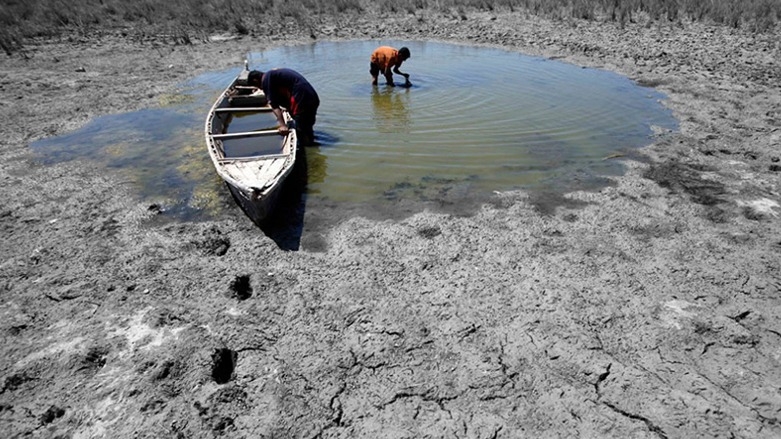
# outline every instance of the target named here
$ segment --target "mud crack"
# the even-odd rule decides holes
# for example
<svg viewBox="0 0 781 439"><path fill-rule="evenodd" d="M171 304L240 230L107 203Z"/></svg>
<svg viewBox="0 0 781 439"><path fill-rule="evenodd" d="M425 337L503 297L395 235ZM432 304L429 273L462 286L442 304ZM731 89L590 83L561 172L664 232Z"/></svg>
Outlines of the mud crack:
<svg viewBox="0 0 781 439"><path fill-rule="evenodd" d="M606 401L602 401L603 404L608 407L615 412L630 419L635 420L641 421L645 424L649 431L653 433L662 438L668 439L667 434L659 427L656 425L649 419L643 416L627 412Z"/></svg>
<svg viewBox="0 0 781 439"><path fill-rule="evenodd" d="M613 363L609 363L604 372L597 377L597 381L594 384L595 390L597 394L597 395L601 396L601 392L600 387L601 383L605 381L610 374L610 370Z"/></svg>

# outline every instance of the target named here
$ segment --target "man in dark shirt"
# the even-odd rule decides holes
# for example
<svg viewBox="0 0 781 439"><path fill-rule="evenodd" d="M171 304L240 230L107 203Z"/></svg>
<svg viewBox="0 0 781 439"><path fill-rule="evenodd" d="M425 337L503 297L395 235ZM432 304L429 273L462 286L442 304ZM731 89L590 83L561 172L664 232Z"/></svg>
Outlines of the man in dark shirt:
<svg viewBox="0 0 781 439"><path fill-rule="evenodd" d="M263 72L254 70L249 73L247 81L249 85L261 88L266 96L279 124L279 132L284 135L288 133L288 128L283 118L280 106L286 108L294 120L300 146L306 146L314 144L314 134L313 127L316 121L316 114L320 103L318 95L310 83L300 74L292 69L284 68L278 68Z"/></svg>

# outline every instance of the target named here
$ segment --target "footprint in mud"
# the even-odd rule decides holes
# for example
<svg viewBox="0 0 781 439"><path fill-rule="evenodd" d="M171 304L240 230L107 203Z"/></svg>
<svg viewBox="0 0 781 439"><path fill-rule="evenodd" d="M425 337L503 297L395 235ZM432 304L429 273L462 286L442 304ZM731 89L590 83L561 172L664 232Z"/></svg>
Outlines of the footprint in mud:
<svg viewBox="0 0 781 439"><path fill-rule="evenodd" d="M253 290L250 284L250 277L247 275L241 275L234 278L230 285L231 297L235 298L241 301L245 300L251 297Z"/></svg>
<svg viewBox="0 0 781 439"><path fill-rule="evenodd" d="M214 351L212 355L212 377L216 383L221 384L228 383L233 378L236 364L238 359L238 352L227 348L221 348Z"/></svg>

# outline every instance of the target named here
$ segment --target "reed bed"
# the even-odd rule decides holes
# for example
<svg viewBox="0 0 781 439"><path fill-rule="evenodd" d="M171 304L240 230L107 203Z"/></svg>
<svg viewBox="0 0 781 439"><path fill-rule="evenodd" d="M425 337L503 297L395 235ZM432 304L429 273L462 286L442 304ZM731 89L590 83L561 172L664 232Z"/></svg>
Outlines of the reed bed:
<svg viewBox="0 0 781 439"><path fill-rule="evenodd" d="M156 0L4 0L0 13L0 47L9 55L31 38L61 36L105 30L122 29L126 32L140 34L162 33L174 36L178 42L188 43L199 32L234 32L246 35L269 20L299 19L314 23L318 17L350 13L369 14L415 14L423 11L454 13L466 18L469 11L522 11L529 14L555 19L571 18L619 22L623 25L630 22L672 22L684 25L691 22L707 22L758 32L773 32L781 21L781 0L487 0L174 0L163 2Z"/></svg>

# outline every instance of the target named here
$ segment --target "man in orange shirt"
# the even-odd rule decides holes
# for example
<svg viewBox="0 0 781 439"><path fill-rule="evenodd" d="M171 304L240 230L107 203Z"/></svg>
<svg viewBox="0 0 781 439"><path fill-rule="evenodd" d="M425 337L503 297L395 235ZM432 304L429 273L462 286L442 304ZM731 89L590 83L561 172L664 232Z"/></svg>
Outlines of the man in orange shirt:
<svg viewBox="0 0 781 439"><path fill-rule="evenodd" d="M408 48L402 47L397 50L395 48L387 46L381 46L372 53L370 60L370 73L373 79L371 85L377 85L378 77L381 72L384 75L389 86L394 86L393 73L401 75L405 77L405 85L410 85L409 79L409 75L400 71L399 68L405 60L410 59L410 52Z"/></svg>

